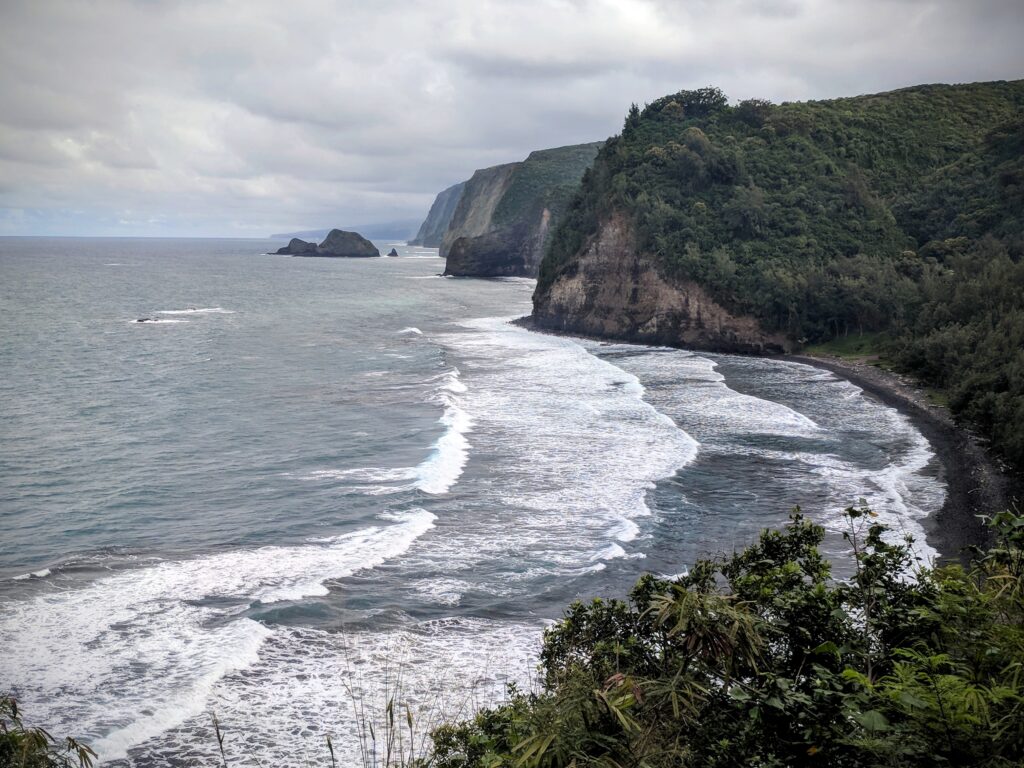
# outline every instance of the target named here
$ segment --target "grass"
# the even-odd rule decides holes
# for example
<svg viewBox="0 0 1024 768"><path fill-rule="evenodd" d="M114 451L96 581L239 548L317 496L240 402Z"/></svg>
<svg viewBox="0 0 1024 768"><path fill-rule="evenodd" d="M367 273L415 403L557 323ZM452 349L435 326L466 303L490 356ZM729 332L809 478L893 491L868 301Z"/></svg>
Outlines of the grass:
<svg viewBox="0 0 1024 768"><path fill-rule="evenodd" d="M892 367L891 362L885 352L888 335L881 333L865 333L839 337L819 344L813 344L804 348L804 353L816 357L837 357L847 360L861 360L888 370Z"/></svg>

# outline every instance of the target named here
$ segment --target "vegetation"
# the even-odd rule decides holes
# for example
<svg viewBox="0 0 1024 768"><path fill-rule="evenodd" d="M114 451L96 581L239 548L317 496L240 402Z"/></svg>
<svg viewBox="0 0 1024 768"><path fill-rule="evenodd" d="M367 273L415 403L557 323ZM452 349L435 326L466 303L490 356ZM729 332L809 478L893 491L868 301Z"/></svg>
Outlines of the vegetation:
<svg viewBox="0 0 1024 768"><path fill-rule="evenodd" d="M869 333L898 367L947 392L952 411L975 423L1009 461L1024 469L1024 80L960 86L924 86L873 96L777 105L753 99L730 107L723 93L713 88L681 92L629 111L622 134L607 141L554 235L540 272L538 296L564 271L602 220L617 211L631 217L642 248L653 255L666 276L697 281L731 311L756 316L766 328L785 332L796 344L817 344Z"/></svg>
<svg viewBox="0 0 1024 768"><path fill-rule="evenodd" d="M473 720L437 730L432 764L444 768L496 766L644 766L648 768L735 766L1016 766L1024 764L1024 518L1006 512L991 520L998 542L987 552L978 552L969 571L955 565L931 571L917 567L906 546L887 543L870 509L847 509L855 570L849 581L832 581L828 562L817 551L824 532L796 513L784 532L764 531L757 543L732 557L697 562L688 576L670 581L644 576L626 600L577 602L546 635L542 655L543 690L528 695L513 688L506 704L479 713Z"/></svg>
<svg viewBox="0 0 1024 768"><path fill-rule="evenodd" d="M13 697L0 697L0 768L90 768L96 755L89 747L70 737L58 741L42 728L25 726L16 701Z"/></svg>
<svg viewBox="0 0 1024 768"><path fill-rule="evenodd" d="M547 207L556 219L562 215L579 187L580 179L593 162L602 143L588 143L532 152L515 170L508 188L495 209L493 223L497 227L513 225L524 219L532 219Z"/></svg>

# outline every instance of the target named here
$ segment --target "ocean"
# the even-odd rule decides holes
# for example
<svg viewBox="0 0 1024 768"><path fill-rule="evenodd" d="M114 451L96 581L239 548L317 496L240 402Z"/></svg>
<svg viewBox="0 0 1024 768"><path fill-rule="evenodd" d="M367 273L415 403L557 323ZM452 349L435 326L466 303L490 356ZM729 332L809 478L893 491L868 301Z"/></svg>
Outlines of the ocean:
<svg viewBox="0 0 1024 768"><path fill-rule="evenodd" d="M328 765L328 733L343 765L358 764L371 720L381 718L389 696L410 704L418 750L430 725L499 699L509 681L530 687L542 631L573 599L622 595L643 572L678 575L702 555L731 552L753 540L761 528L782 525L795 505L828 530L825 549L841 573L849 564L841 510L864 499L927 560L926 517L942 505L946 488L931 446L904 416L826 371L791 362L573 339L531 332L509 322L529 312L533 281L444 279L436 250L379 242L400 257L359 260L267 256L280 242L252 240L0 239L0 688L14 692L29 720L90 742L106 766L207 765L219 752L212 720L217 715L230 765Z"/></svg>

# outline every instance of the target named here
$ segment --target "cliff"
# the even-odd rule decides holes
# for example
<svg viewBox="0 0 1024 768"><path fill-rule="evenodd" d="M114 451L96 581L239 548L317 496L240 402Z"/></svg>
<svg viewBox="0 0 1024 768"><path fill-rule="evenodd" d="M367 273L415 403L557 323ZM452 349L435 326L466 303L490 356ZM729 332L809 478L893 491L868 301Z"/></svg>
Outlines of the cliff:
<svg viewBox="0 0 1024 768"><path fill-rule="evenodd" d="M670 280L663 277L651 255L638 248L632 223L623 213L614 213L600 223L598 230L560 277L535 295L534 324L543 328L606 338L624 339L651 344L743 353L778 353L790 350L793 345L782 333L766 331L755 317L732 313L714 299L697 282Z"/></svg>
<svg viewBox="0 0 1024 768"><path fill-rule="evenodd" d="M409 245L418 245L426 247L439 247L462 195L466 182L460 182L440 192L436 197L430 209L426 218L422 223L414 239L409 241Z"/></svg>
<svg viewBox="0 0 1024 768"><path fill-rule="evenodd" d="M507 189L517 164L511 163L475 171L472 177L464 183L463 192L452 216L440 244L440 256L446 259L454 242L460 238L471 238L481 236L491 230L491 224L495 209Z"/></svg>
<svg viewBox="0 0 1024 768"><path fill-rule="evenodd" d="M440 255L446 259L445 274L464 276L535 276L551 230L564 212L586 170L592 163L600 144L592 143L532 152L524 161L479 170L465 183L440 244Z"/></svg>
<svg viewBox="0 0 1024 768"><path fill-rule="evenodd" d="M1024 469L1024 389L1020 350L1024 348L1024 81L926 86L867 96L777 105L754 99L732 106L717 88L678 92L628 113L622 133L605 144L549 239L534 297L533 320L538 326L620 339L726 351L775 352L857 336L871 341L873 355L887 355L889 364L917 376L949 401L954 414L974 424L1009 461Z"/></svg>

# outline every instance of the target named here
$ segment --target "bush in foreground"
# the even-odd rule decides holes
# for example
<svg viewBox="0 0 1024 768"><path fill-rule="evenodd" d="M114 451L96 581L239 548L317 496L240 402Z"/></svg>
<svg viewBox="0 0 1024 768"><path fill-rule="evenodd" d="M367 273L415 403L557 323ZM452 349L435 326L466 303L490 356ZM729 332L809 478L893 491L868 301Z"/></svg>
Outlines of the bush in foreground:
<svg viewBox="0 0 1024 768"><path fill-rule="evenodd" d="M546 635L542 655L543 689L537 694L512 689L506 704L480 712L473 720L437 729L432 764L444 768L495 766L836 766L1011 766L1024 764L1024 518L1005 512L990 520L997 542L989 551L976 553L970 569L954 565L932 570L916 567L908 546L887 543L870 509L847 509L855 570L850 580L832 581L829 563L817 552L824 530L795 513L785 531L764 531L757 543L732 557L699 561L687 576L672 582L645 575L627 599L576 603Z"/></svg>
<svg viewBox="0 0 1024 768"><path fill-rule="evenodd" d="M0 697L0 768L86 768L90 768L96 755L89 747L69 737L60 742L42 728L25 726L16 701L13 697Z"/></svg>

